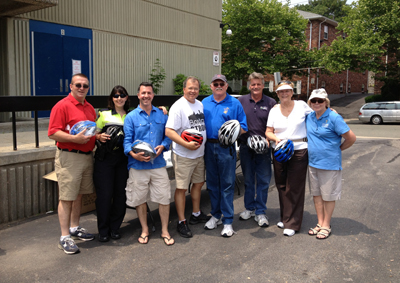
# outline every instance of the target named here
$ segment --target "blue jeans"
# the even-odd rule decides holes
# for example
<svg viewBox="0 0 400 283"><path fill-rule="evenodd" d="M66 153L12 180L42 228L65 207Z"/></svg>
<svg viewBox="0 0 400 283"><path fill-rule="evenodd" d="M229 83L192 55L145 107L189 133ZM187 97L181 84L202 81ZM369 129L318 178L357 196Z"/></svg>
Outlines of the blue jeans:
<svg viewBox="0 0 400 283"><path fill-rule="evenodd" d="M271 178L271 155L270 148L266 154L257 154L245 144L240 144L240 156L241 166L244 177L245 184L244 203L246 209L251 211L255 210L256 215L264 214L267 208L266 204L267 202L269 185Z"/></svg>
<svg viewBox="0 0 400 283"><path fill-rule="evenodd" d="M218 143L213 143L207 142L205 146L205 151L206 181L211 203L211 215L220 220L222 213L224 216L222 220L223 224L232 224L234 213L233 201L234 197L234 192L236 173L235 175L236 167L236 152L234 147L226 148L221 147Z"/></svg>

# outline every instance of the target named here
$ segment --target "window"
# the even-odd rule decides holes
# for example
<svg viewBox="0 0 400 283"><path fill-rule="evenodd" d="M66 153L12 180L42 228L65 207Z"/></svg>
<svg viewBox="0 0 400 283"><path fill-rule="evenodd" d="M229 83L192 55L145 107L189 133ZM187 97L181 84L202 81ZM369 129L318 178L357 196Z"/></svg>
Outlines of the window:
<svg viewBox="0 0 400 283"><path fill-rule="evenodd" d="M400 109L400 103L394 103L396 104L396 108L399 109Z"/></svg>
<svg viewBox="0 0 400 283"><path fill-rule="evenodd" d="M326 86L325 81L322 81L321 84L321 88L324 88L324 90Z"/></svg>
<svg viewBox="0 0 400 283"><path fill-rule="evenodd" d="M294 86L293 90L293 94L297 94L298 93L297 90L297 81L292 81L292 82Z"/></svg>
<svg viewBox="0 0 400 283"><path fill-rule="evenodd" d="M385 109L392 110L396 109L395 108L395 104L393 103L387 103L385 107Z"/></svg>
<svg viewBox="0 0 400 283"><path fill-rule="evenodd" d="M326 39L327 41L328 37L328 26L324 26L324 39Z"/></svg>
<svg viewBox="0 0 400 283"><path fill-rule="evenodd" d="M379 104L375 103L368 103L370 104L366 104L363 108L363 110L372 109L377 109L379 108Z"/></svg>
<svg viewBox="0 0 400 283"><path fill-rule="evenodd" d="M342 94L343 90L343 83L341 83L340 86L340 91Z"/></svg>
<svg viewBox="0 0 400 283"><path fill-rule="evenodd" d="M348 83L348 93L351 93L351 83Z"/></svg>
<svg viewBox="0 0 400 283"><path fill-rule="evenodd" d="M361 89L363 94L364 92L364 84L362 84L362 88Z"/></svg>

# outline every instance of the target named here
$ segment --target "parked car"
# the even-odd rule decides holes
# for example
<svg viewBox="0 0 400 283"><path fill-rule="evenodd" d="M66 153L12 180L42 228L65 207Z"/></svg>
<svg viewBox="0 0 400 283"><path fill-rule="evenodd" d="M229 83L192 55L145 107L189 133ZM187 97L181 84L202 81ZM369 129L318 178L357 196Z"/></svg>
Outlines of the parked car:
<svg viewBox="0 0 400 283"><path fill-rule="evenodd" d="M387 101L385 102L374 102L368 103L364 105L360 108L359 115L359 120L366 123L370 122L376 125L383 123L400 123L400 101Z"/></svg>

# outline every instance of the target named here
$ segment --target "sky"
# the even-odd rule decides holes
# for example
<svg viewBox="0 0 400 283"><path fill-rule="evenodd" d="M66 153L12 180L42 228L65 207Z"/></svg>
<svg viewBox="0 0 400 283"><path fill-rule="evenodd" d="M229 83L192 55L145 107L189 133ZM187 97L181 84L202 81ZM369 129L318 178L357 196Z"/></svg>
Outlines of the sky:
<svg viewBox="0 0 400 283"><path fill-rule="evenodd" d="M290 3L291 1L291 6L297 5L300 4L308 4L308 0L291 0ZM347 0L347 4L351 4L353 1L357 2L357 0ZM283 3L287 3L287 1L285 0L278 0Z"/></svg>

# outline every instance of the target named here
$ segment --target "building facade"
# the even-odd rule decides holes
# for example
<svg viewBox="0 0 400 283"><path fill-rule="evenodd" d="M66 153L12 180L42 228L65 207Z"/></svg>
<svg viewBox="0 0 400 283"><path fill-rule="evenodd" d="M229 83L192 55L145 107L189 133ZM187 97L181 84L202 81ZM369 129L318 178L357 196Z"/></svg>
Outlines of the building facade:
<svg viewBox="0 0 400 283"><path fill-rule="evenodd" d="M222 2L218 0L97 0L29 1L48 3L32 8L32 12L26 12L30 7L18 8L20 0L5 0L6 4L0 16L0 96L66 95L72 74L82 72L89 76L91 84L89 95L108 95L115 85L124 85L130 94L135 94L139 82L148 81L155 62L159 59L167 77L159 94L173 94L173 80L177 74L194 75L206 82L210 81L213 74L220 72L220 65L215 63L215 56L221 53L221 30L219 26L221 19ZM18 118L31 118L31 112L18 113ZM6 112L0 120L7 121L10 116ZM4 9L13 5L17 7L7 13Z"/></svg>

